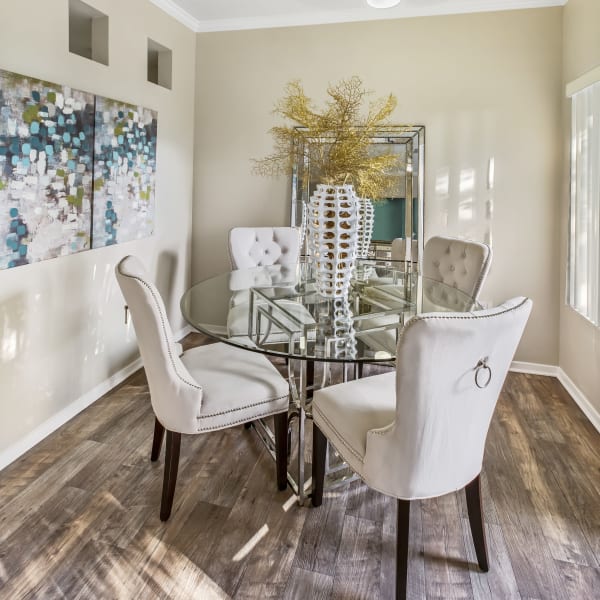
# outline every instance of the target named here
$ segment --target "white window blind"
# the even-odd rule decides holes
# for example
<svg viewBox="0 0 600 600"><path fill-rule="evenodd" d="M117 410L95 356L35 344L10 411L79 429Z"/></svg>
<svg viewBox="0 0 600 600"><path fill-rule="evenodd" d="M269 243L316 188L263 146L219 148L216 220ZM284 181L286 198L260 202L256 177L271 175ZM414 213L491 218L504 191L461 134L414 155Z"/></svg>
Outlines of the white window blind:
<svg viewBox="0 0 600 600"><path fill-rule="evenodd" d="M571 180L568 278L567 301L576 310L597 325L600 323L600 134L600 81L587 86L572 94L571 161Z"/></svg>

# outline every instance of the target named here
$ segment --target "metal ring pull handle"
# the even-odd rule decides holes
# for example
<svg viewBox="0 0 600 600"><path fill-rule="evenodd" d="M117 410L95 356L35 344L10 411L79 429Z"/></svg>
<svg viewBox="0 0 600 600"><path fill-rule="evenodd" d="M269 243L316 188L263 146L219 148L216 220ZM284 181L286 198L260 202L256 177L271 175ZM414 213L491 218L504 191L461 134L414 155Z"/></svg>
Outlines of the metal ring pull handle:
<svg viewBox="0 0 600 600"><path fill-rule="evenodd" d="M482 389L487 387L491 381L492 375L492 371L487 363L488 357L479 360L475 369L475 382L478 388ZM483 376L479 377L482 371L487 371L487 378L483 383L479 380L484 378Z"/></svg>

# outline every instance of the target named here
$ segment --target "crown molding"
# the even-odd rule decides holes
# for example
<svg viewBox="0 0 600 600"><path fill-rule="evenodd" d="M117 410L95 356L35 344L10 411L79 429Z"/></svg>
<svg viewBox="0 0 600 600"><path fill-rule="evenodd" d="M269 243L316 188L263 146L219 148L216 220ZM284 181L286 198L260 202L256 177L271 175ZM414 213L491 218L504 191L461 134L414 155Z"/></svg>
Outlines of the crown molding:
<svg viewBox="0 0 600 600"><path fill-rule="evenodd" d="M199 20L183 9L172 0L150 0L150 2L181 23L190 29L196 32L202 31L201 26L201 21Z"/></svg>
<svg viewBox="0 0 600 600"><path fill-rule="evenodd" d="M577 93L590 86L600 82L600 66L598 66L587 72L573 81L567 84L566 89L566 96L570 98Z"/></svg>
<svg viewBox="0 0 600 600"><path fill-rule="evenodd" d="M438 7L431 5L412 6L400 5L391 9L379 10L366 6L360 9L341 11L315 11L308 13L227 19L200 20L184 10L173 0L149 0L155 5L174 18L197 33L290 27L393 19L458 14L564 6L568 0L458 0L452 3L452 7L444 4Z"/></svg>

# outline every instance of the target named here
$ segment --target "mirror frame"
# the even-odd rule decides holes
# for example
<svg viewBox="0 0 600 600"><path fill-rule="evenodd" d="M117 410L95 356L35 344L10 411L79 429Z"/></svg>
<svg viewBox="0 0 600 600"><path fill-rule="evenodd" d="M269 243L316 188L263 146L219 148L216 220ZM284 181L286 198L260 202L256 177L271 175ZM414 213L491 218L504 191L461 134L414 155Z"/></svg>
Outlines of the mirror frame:
<svg viewBox="0 0 600 600"><path fill-rule="evenodd" d="M405 255L403 259L417 265L418 271L422 272L422 262L424 239L424 190L425 146L425 125L390 125L378 129L376 134L371 138L372 145L389 144L405 147L404 153L405 161L399 165L399 172L404 174L405 221L403 237L417 242L417 257L412 256L413 244L405 244ZM310 142L310 138L299 136L294 152L295 158L292 172L290 224L295 227L302 227L303 215L303 206L306 206L317 181L311 180L309 155L305 148ZM374 240L371 244L369 258L391 258L391 240L380 241ZM417 202L417 224L413 219L414 203ZM405 176L412 172L412 176Z"/></svg>

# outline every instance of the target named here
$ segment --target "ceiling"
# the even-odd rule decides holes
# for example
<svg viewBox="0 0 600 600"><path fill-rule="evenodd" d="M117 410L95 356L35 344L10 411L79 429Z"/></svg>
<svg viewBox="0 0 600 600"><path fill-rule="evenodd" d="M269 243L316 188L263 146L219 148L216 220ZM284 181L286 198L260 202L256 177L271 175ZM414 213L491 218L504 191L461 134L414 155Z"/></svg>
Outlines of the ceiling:
<svg viewBox="0 0 600 600"><path fill-rule="evenodd" d="M368 6L365 0L149 0L154 4L193 30L199 32L221 31L322 24L435 15L440 15L559 6L566 4L567 0L401 0L397 7L386 9L375 9Z"/></svg>

